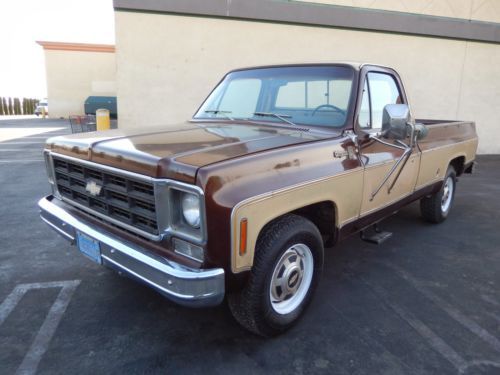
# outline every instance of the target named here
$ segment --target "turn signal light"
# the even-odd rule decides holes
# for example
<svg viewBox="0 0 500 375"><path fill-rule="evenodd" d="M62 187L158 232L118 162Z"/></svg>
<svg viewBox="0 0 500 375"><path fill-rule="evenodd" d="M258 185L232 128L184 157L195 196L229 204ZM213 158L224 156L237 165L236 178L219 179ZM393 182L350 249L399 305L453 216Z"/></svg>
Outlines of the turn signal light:
<svg viewBox="0 0 500 375"><path fill-rule="evenodd" d="M246 254L247 248L247 232L248 222L246 218L240 221L240 233L239 248L239 252L240 256L242 256Z"/></svg>

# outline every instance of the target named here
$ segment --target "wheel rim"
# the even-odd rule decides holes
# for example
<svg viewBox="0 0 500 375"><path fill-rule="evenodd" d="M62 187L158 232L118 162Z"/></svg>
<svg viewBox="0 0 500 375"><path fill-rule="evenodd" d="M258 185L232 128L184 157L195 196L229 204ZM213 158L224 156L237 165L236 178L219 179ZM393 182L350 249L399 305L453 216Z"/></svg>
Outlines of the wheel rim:
<svg viewBox="0 0 500 375"><path fill-rule="evenodd" d="M314 259L310 248L304 244L295 244L285 251L277 263L274 269L271 280L269 294L272 308L279 314L288 314L296 309L302 302L306 296L311 284L314 270Z"/></svg>
<svg viewBox="0 0 500 375"><path fill-rule="evenodd" d="M443 188L443 192L441 202L441 209L443 213L445 213L449 210L451 203L453 195L454 184L453 183L453 179L450 175L446 180L444 185Z"/></svg>

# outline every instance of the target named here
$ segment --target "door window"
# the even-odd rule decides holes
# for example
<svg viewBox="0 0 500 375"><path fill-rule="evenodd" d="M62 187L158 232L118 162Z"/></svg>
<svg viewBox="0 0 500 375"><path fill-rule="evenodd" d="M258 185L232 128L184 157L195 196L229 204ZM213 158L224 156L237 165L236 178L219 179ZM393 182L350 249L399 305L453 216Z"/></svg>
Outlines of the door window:
<svg viewBox="0 0 500 375"><path fill-rule="evenodd" d="M366 79L364 86L360 111L359 116L359 123L360 127L364 129L368 129L371 128L371 123L370 102L369 93L368 82Z"/></svg>
<svg viewBox="0 0 500 375"><path fill-rule="evenodd" d="M359 117L359 124L361 128L368 129L380 130L382 126L382 119L384 107L389 104L398 104L402 103L400 91L394 78L390 74L370 72L367 76L365 83Z"/></svg>

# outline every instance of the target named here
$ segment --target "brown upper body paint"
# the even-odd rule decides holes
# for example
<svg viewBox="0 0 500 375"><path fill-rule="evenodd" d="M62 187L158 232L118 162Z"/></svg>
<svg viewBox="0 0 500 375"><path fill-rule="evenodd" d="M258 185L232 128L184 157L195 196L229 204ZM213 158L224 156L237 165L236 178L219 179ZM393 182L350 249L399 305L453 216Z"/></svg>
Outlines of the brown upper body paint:
<svg viewBox="0 0 500 375"><path fill-rule="evenodd" d="M157 178L167 178L198 185L205 193L207 229L206 259L203 265L196 265L173 252L168 239L153 245L138 239L134 241L166 257L190 266L209 267L224 267L228 280L237 287L251 268L258 236L263 227L272 220L288 212L299 212L308 206L326 212L331 208L332 215L323 216L322 232L331 233L335 242L392 213L401 206L439 189L451 162L461 174L474 159L477 146L477 138L474 122L454 122L422 121L429 129L429 135L413 147L410 157L393 188L389 191L392 178L372 200L372 194L404 151L369 139L369 131L358 127L358 116L365 75L370 70L392 75L399 85L401 103L408 103L402 83L396 72L388 68L366 65L351 65L358 75L355 81L357 95L348 113L349 120L343 129L330 129L315 127L300 129L285 124L279 125L275 122L239 122L228 120L199 120L168 127L163 130L154 129L125 132L121 130L81 134L50 139L46 147L53 152ZM247 254L239 255L239 222L242 218L248 220ZM135 239L129 234L122 233L130 241ZM112 228L114 232L120 235L120 229Z"/></svg>

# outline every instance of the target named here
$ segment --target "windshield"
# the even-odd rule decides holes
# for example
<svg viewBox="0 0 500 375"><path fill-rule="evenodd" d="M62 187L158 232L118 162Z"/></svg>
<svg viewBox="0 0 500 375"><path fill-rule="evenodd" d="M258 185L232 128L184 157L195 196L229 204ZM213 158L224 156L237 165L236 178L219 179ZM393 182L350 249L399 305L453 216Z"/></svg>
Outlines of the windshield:
<svg viewBox="0 0 500 375"><path fill-rule="evenodd" d="M281 67L256 69L232 72L220 83L203 104L193 118L198 119L263 120L271 122L333 127L340 128L345 125L349 108L353 85L354 71L350 67L332 66L306 66L302 67Z"/></svg>

